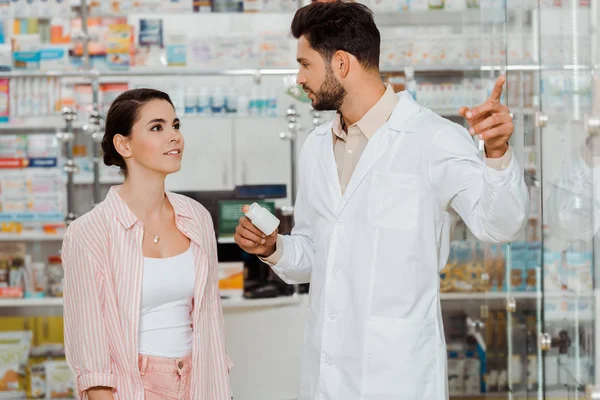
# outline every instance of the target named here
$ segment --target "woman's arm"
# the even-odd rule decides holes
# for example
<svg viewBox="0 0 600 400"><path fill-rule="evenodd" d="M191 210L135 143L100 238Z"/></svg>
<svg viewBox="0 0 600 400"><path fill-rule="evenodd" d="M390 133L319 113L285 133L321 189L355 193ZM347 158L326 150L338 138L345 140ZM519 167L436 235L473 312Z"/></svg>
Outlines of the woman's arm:
<svg viewBox="0 0 600 400"><path fill-rule="evenodd" d="M71 224L65 235L62 248L62 257L64 272L64 332L66 359L75 377L77 391L82 400L91 399L112 399L112 391L109 397L87 397L92 393L105 393L116 386L115 378L111 370L111 363L104 311L104 298L106 294L104 274L99 262L94 257L94 240L90 237L91 233L85 227L85 221L77 220ZM93 391L87 392L92 387Z"/></svg>

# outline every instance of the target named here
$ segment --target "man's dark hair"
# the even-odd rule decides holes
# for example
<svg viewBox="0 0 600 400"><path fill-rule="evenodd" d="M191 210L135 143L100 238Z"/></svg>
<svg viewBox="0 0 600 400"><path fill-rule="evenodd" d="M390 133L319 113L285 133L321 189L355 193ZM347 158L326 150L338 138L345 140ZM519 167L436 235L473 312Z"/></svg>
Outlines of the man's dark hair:
<svg viewBox="0 0 600 400"><path fill-rule="evenodd" d="M298 40L302 35L307 39L313 49L320 53L326 61L330 61L334 53L339 50L345 51L355 56L364 69L378 69L380 53L380 33L374 21L372 11L365 5L359 3L338 1L331 2L317 2L301 8L296 12L291 25L292 34Z"/></svg>

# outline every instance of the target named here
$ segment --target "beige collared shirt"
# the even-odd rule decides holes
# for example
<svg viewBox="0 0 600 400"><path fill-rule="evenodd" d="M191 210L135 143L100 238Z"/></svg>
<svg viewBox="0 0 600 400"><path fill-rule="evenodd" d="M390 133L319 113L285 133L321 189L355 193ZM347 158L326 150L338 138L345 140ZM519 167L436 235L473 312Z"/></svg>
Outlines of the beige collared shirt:
<svg viewBox="0 0 600 400"><path fill-rule="evenodd" d="M357 122L349 127L345 131L342 115L338 112L333 121L332 127L334 152L342 195L345 190L360 158L369 141L379 128L383 126L390 116L398 102L398 98L390 85L386 85L386 91L377 103Z"/></svg>
<svg viewBox="0 0 600 400"><path fill-rule="evenodd" d="M332 125L332 135L334 151L341 191L343 195L358 162L369 141L373 136L388 120L398 102L398 98L390 84L386 84L386 91L377 103L357 122L345 130L342 115L338 112L334 118ZM485 162L488 167L501 171L507 169L512 159L512 150L510 146L502 158L494 159L485 158ZM261 260L270 265L275 265L280 261L283 254L283 241L278 238L275 253L269 257Z"/></svg>

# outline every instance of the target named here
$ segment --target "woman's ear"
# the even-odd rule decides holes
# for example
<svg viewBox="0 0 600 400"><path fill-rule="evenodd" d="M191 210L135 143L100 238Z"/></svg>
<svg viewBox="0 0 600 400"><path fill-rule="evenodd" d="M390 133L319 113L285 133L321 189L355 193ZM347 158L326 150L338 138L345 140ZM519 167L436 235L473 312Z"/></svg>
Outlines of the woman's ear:
<svg viewBox="0 0 600 400"><path fill-rule="evenodd" d="M117 152L125 159L130 158L132 155L129 138L124 136L120 134L116 134L113 138L113 144Z"/></svg>

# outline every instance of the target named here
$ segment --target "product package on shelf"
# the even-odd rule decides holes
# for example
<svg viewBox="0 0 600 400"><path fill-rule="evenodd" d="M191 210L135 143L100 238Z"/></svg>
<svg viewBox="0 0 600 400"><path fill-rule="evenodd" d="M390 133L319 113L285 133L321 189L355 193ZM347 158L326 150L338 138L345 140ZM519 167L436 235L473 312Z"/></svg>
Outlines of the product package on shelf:
<svg viewBox="0 0 600 400"><path fill-rule="evenodd" d="M567 292L575 294L590 294L593 289L593 253L590 251L578 251L572 250L560 252L556 251L545 250L544 255L544 290L548 293L556 293Z"/></svg>
<svg viewBox="0 0 600 400"><path fill-rule="evenodd" d="M26 252L24 243L14 242L2 242L0 245L0 302L2 298L19 298L24 296L25 286L25 262Z"/></svg>
<svg viewBox="0 0 600 400"><path fill-rule="evenodd" d="M264 34L261 36L260 49L260 66L263 68L292 68L295 64L295 57L291 57L294 53L296 48L295 41L287 32L282 32L278 33Z"/></svg>
<svg viewBox="0 0 600 400"><path fill-rule="evenodd" d="M134 51L133 40L133 28L126 23L115 23L109 25L107 37L107 67L110 69L128 69L132 64L132 60Z"/></svg>
<svg viewBox="0 0 600 400"><path fill-rule="evenodd" d="M443 292L484 292L488 290L489 280L484 278L485 269L483 249L480 243L468 241L452 241L450 249L450 253L447 265L440 273L440 290Z"/></svg>
<svg viewBox="0 0 600 400"><path fill-rule="evenodd" d="M138 67L163 67L165 53L163 31L163 20L159 18L145 18L139 20L139 27L134 57L131 64Z"/></svg>
<svg viewBox="0 0 600 400"><path fill-rule="evenodd" d="M57 399L72 398L75 394L75 384L72 372L70 370L66 361L46 361L44 364L46 399Z"/></svg>
<svg viewBox="0 0 600 400"><path fill-rule="evenodd" d="M73 394L69 392L69 380L72 374L65 374L65 364L63 317L59 316L39 316L37 317L0 317L0 380L3 376L2 364L4 344L14 344L22 347L27 347L27 353L20 358L20 365L17 371L19 379L19 394L26 394L28 398L41 399L58 397L49 397L51 392L47 394L47 387L57 393L70 393L66 395L72 398ZM2 388L0 383L0 399L9 398L20 398ZM53 372L48 381L47 385L47 371Z"/></svg>
<svg viewBox="0 0 600 400"><path fill-rule="evenodd" d="M187 64L187 55L188 51L187 46L187 37L185 33L179 32L177 33L171 33L167 34L165 39L166 53L166 58L167 66L172 67L185 67Z"/></svg>
<svg viewBox="0 0 600 400"><path fill-rule="evenodd" d="M93 160L88 155L84 154L85 155L76 156L74 159L75 164L78 168L78 172L74 177L74 182L78 184L92 184L94 177L94 169ZM103 184L121 184L124 178L120 173L120 168L116 166L107 166L102 163L100 165L100 182Z"/></svg>
<svg viewBox="0 0 600 400"><path fill-rule="evenodd" d="M244 267L243 263L235 262L221 262L218 264L219 276L219 291L222 297L242 298L244 289Z"/></svg>
<svg viewBox="0 0 600 400"><path fill-rule="evenodd" d="M65 198L64 187L60 170L56 168L24 168L20 169L12 169L3 171L0 180L2 187L0 194L0 222L16 222L22 224L22 230L36 230L41 231L45 225L62 224L64 219L64 206Z"/></svg>
<svg viewBox="0 0 600 400"><path fill-rule="evenodd" d="M9 89L9 79L0 79L0 122L8 122L10 111L9 98L10 100Z"/></svg>
<svg viewBox="0 0 600 400"><path fill-rule="evenodd" d="M13 45L12 43L14 68L18 69L33 70L38 70L40 66L40 52L41 44L39 35L35 34L21 34L13 36Z"/></svg>
<svg viewBox="0 0 600 400"><path fill-rule="evenodd" d="M64 225L64 187L61 170L57 168L59 151L57 139L52 135L44 134L32 134L30 135L1 135L0 140L0 168L2 172L0 176L0 223L2 223L0 231L18 233L22 230L33 230L42 231L47 226L55 226ZM4 224L13 224L17 231L9 230Z"/></svg>
<svg viewBox="0 0 600 400"><path fill-rule="evenodd" d="M43 47L40 51L40 69L50 71L63 71L68 69L69 65L69 55L70 45L48 45Z"/></svg>
<svg viewBox="0 0 600 400"><path fill-rule="evenodd" d="M26 368L30 352L32 335L31 331L14 331L6 332L0 332L0 398L17 398L26 394Z"/></svg>
<svg viewBox="0 0 600 400"><path fill-rule="evenodd" d="M449 395L455 397L478 395L482 393L482 384L483 380L482 375L484 362L480 358L481 355L485 356L485 352L484 354L473 345L467 345L464 341L465 338L463 333L462 341L453 341L451 338L447 345L448 369L447 368ZM464 324L464 316L460 321Z"/></svg>
<svg viewBox="0 0 600 400"><path fill-rule="evenodd" d="M46 77L14 77L9 80L9 101L8 105L10 118L11 122L16 122L25 121L30 117L41 117L55 114L60 107L60 87L58 78Z"/></svg>
<svg viewBox="0 0 600 400"><path fill-rule="evenodd" d="M538 279L541 262L541 242L516 242L509 244L484 244L473 241L452 241L450 248L450 252L447 264L440 273L440 292L505 292L509 290L514 292L538 291Z"/></svg>
<svg viewBox="0 0 600 400"><path fill-rule="evenodd" d="M25 243L19 242L2 242L0 245L0 301L4 298L39 298L47 296L58 297L62 296L63 292L63 279L64 273L62 267L60 256L50 256L47 263L36 261L34 262L32 256L26 253L26 248Z"/></svg>

